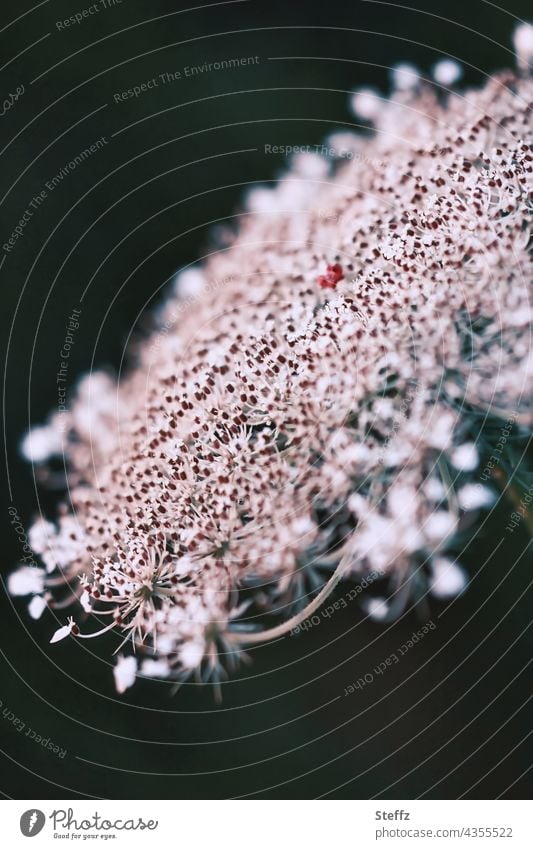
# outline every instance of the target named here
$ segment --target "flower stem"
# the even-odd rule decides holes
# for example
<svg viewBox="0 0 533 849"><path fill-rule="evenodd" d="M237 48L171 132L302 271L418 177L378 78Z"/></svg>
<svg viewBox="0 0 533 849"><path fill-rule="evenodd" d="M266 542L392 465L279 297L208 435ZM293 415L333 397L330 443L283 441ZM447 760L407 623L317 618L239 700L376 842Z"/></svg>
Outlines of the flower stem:
<svg viewBox="0 0 533 849"><path fill-rule="evenodd" d="M257 632L249 633L230 631L225 635L227 640L237 642L241 645L252 645L279 638L297 626L316 611L329 596L341 579L348 563L348 559L345 555L340 561L332 575L317 596L301 611L276 627Z"/></svg>

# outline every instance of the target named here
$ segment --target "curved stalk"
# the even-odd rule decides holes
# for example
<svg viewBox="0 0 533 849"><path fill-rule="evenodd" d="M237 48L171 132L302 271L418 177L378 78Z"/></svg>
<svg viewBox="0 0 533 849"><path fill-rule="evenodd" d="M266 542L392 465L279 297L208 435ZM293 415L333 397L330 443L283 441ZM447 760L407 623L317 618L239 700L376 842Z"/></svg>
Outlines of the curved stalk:
<svg viewBox="0 0 533 849"><path fill-rule="evenodd" d="M289 631L296 627L318 609L338 584L348 563L348 558L346 554L340 561L330 578L318 594L302 611L275 627L258 632L249 633L230 631L225 634L225 638L229 641L238 643L245 646L272 640L283 636Z"/></svg>

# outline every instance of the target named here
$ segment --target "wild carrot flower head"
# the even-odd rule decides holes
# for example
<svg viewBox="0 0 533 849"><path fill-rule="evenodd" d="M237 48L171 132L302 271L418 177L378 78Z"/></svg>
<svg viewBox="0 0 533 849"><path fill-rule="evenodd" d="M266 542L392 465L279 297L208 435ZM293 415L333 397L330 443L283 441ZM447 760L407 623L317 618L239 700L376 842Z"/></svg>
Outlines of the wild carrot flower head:
<svg viewBox="0 0 533 849"><path fill-rule="evenodd" d="M11 592L32 595L33 612L77 603L78 610L51 640L113 631L120 653L115 678L120 693L134 681L137 660L143 675L180 678L191 674L214 680L238 661L243 646L260 640L266 614L290 623L318 586L373 572L390 579L394 599L370 604L380 619L394 614L414 577L439 598L462 591L467 577L455 560L457 534L469 516L491 504L492 493L475 482L481 448L473 422L487 413L504 419L512 410L519 425L530 429L532 414L523 397L531 382L529 217L532 197L531 30L516 32L521 76L506 72L491 78L483 89L454 93L448 89L461 75L454 63L438 65L431 85L410 66L398 66L394 75L395 88L388 100L367 89L353 96L353 107L376 127L372 136L342 135L350 155L331 165L317 157L298 162L274 189L255 190L234 243L200 267L183 273L159 314L160 328L140 348L137 364L120 385L101 373L83 379L62 431L54 418L35 435L33 459L42 462L47 452L63 451L69 463L70 501L56 521L37 520L31 532L31 546L42 557L42 571L23 568L10 578Z"/></svg>

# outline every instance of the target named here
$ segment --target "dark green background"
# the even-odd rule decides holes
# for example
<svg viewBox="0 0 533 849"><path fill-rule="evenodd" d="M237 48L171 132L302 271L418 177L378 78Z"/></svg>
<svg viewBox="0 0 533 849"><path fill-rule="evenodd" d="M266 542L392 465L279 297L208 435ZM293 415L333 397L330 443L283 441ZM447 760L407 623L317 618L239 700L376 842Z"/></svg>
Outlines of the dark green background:
<svg viewBox="0 0 533 849"><path fill-rule="evenodd" d="M55 403L55 379L65 322L90 279L69 374L69 384L92 366L119 369L128 334L148 331L147 312L177 269L218 246L210 221L235 221L244 185L274 179L284 163L282 156L264 155L264 144L319 144L330 130L352 124L346 94L355 85L370 84L388 90L388 67L401 59L416 62L424 73L444 52L464 61L466 83L478 83L491 71L512 64L511 37L515 16L526 17L531 3L507 0L504 10L479 0L418 3L418 12L393 3L343 2L251 2L207 7L169 16L187 4L128 0L60 33L54 23L91 3L50 1L0 32L2 97L24 83L26 94L0 121L2 144L1 195L11 190L3 202L1 243L7 238L33 195L75 155L103 134L111 141L48 197L1 268L3 355L9 338L5 391L6 435L9 475L2 490L28 526L38 509L51 514L62 492L37 491L31 468L21 461L17 446L30 421L41 422ZM421 623L410 613L388 629L363 620L354 603L306 635L254 650L253 662L223 688L223 704L215 705L211 691L188 684L173 698L166 683L143 682L116 699L109 665L115 641L47 643L54 626L51 616L32 623L23 605L2 597L0 700L24 722L69 751L63 760L42 749L0 719L3 758L0 789L9 798L109 797L114 798L226 797L244 794L307 798L316 796L413 798L427 791L432 798L528 796L532 788L528 777L531 685L530 564L519 558L528 539L518 530L491 556L508 520L509 506L501 505L462 559L475 577L465 598L431 609L438 626L392 670L361 692L344 698L344 688L395 651ZM185 79L114 105L112 95L164 72L230 57L259 55L258 65ZM15 532L6 522L2 548L4 573L14 567L21 553ZM3 2L1 28L30 8ZM151 117L111 139L115 131L147 116ZM275 56L324 57L270 61ZM51 35L29 50L20 52L50 31Z"/></svg>

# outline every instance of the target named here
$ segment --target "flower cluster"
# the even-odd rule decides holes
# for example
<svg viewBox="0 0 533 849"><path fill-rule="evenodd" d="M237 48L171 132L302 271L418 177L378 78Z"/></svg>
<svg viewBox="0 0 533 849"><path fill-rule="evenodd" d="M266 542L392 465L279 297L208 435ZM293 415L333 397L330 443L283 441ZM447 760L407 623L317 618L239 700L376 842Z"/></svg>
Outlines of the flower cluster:
<svg viewBox="0 0 533 849"><path fill-rule="evenodd" d="M135 366L119 385L101 373L83 379L61 433L53 420L33 434L42 461L44 441L67 456L69 472L69 502L56 522L39 519L30 531L30 547L42 558L43 570L24 568L10 578L13 593L39 595L52 609L78 602L79 612L53 636L83 638L114 631L121 653L114 677L120 693L140 674L180 679L191 674L217 682L223 666L233 668L245 647L288 631L313 612L339 580L375 573L389 581L390 599L372 597L367 610L380 619L396 614L414 589L443 597L462 591L466 575L455 559L457 534L471 515L491 504L492 492L474 481L480 453L471 417L517 413L519 423L530 429L533 415L522 398L531 381L529 219L532 194L532 84L524 51L532 46L522 31L521 73L501 72L479 90L455 92L443 88L461 75L454 63L441 67L430 84L412 69L399 68L388 100L368 90L354 95L353 104L375 128L365 135L345 132L330 140L362 155L329 163L314 154L301 154L274 189L254 188L238 233L202 267L183 272L158 317L161 327L139 348Z"/></svg>

